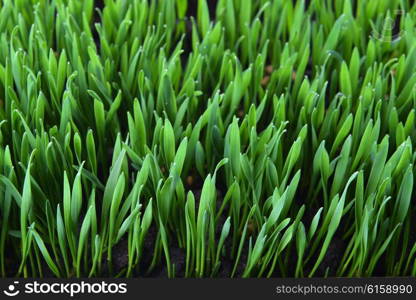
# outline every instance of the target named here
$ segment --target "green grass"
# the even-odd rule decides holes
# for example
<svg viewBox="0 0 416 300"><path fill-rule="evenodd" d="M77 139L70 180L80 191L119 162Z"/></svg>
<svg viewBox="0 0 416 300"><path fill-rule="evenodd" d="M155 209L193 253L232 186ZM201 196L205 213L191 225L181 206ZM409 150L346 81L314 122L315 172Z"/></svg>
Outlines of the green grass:
<svg viewBox="0 0 416 300"><path fill-rule="evenodd" d="M104 8L96 10L94 0L2 0L0 8L0 276L117 277L155 276L160 274L171 277L240 277L391 276L416 275L415 204L413 191L416 130L416 6L411 0L314 0L310 1L262 0L253 1L219 0L214 14L206 0L198 0L195 15L190 17L187 0L106 0ZM394 30L386 25L391 18L397 20Z"/></svg>

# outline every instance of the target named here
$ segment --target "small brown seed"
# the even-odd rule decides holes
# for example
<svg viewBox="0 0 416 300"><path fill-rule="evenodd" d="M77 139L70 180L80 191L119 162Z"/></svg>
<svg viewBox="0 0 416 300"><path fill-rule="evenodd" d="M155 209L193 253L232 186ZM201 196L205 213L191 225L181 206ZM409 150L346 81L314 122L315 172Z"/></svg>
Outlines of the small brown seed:
<svg viewBox="0 0 416 300"><path fill-rule="evenodd" d="M193 176L189 175L191 176L187 176L186 181L186 182L188 186L192 186L192 185L194 181L194 180Z"/></svg>
<svg viewBox="0 0 416 300"><path fill-rule="evenodd" d="M265 76L262 80L261 83L262 86L266 86L269 82L270 78L269 76Z"/></svg>

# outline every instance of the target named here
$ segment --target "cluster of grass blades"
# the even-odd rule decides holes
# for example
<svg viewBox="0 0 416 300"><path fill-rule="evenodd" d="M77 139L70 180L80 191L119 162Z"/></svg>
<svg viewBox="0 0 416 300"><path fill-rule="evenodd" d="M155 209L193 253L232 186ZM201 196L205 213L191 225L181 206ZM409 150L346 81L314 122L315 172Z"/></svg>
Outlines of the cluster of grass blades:
<svg viewBox="0 0 416 300"><path fill-rule="evenodd" d="M412 0L313 0L309 1L265 0L248 1L232 0L105 0L99 9L95 0L2 0L0 7L0 276L36 277L41 276L72 277L103 276L234 277L391 276L416 275L415 205L413 191L416 130L416 6Z"/></svg>

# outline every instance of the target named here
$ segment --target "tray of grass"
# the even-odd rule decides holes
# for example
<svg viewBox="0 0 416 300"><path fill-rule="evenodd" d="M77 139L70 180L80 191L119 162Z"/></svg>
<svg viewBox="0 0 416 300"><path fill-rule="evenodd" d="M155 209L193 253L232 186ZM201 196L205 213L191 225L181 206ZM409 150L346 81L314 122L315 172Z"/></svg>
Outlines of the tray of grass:
<svg viewBox="0 0 416 300"><path fill-rule="evenodd" d="M3 0L0 4L0 274L4 277L215 277L321 277L416 276L416 250L414 189L416 77L416 5L410 0L369 1L297 0L258 0L254 1L118 0Z"/></svg>

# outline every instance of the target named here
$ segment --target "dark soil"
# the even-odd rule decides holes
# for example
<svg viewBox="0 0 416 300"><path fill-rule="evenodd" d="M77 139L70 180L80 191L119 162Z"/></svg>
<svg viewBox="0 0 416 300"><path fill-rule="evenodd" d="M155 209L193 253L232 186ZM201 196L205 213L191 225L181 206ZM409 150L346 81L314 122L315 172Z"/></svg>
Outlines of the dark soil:
<svg viewBox="0 0 416 300"><path fill-rule="evenodd" d="M315 275L316 277L320 277L324 276L328 268L328 276L334 276L336 271L343 256L346 246L345 242L341 238L334 236L330 243L329 248L328 246L327 252L322 262L319 266Z"/></svg>
<svg viewBox="0 0 416 300"><path fill-rule="evenodd" d="M112 254L113 268L115 274L119 273L121 271L128 266L128 239L124 238L116 244L112 250Z"/></svg>

